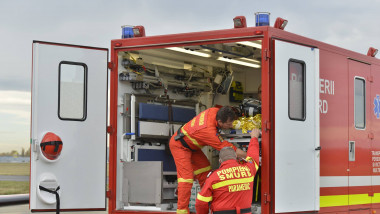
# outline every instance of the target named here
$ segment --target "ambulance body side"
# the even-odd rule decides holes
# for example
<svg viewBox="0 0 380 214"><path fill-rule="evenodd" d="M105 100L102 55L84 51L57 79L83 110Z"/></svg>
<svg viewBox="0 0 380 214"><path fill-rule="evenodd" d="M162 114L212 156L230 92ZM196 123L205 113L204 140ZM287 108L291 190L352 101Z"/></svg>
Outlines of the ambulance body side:
<svg viewBox="0 0 380 214"><path fill-rule="evenodd" d="M306 46L319 48L319 78L318 87L319 97L320 131L320 195L319 199L320 213L332 212L351 213L366 213L378 211L379 205L379 171L378 167L379 143L375 136L379 134L379 109L378 96L380 89L378 74L380 68L378 59L300 36L287 32L283 32L273 29L272 39L287 41Z"/></svg>

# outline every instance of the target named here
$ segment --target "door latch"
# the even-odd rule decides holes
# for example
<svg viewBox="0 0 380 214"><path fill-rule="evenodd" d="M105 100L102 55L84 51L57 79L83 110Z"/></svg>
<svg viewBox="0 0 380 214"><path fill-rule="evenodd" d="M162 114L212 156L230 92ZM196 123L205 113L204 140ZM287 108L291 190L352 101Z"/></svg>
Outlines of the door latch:
<svg viewBox="0 0 380 214"><path fill-rule="evenodd" d="M37 152L38 150L38 144L37 139L33 139L32 142L32 148L33 152Z"/></svg>
<svg viewBox="0 0 380 214"><path fill-rule="evenodd" d="M271 200L271 198L269 194L268 193L264 193L264 204L266 204L270 202Z"/></svg>
<svg viewBox="0 0 380 214"><path fill-rule="evenodd" d="M349 141L349 161L355 161L355 141Z"/></svg>
<svg viewBox="0 0 380 214"><path fill-rule="evenodd" d="M31 148L34 153L35 153L35 160L38 160L39 152L38 154L39 149L38 146L39 148L39 144L37 139L32 139L32 143Z"/></svg>

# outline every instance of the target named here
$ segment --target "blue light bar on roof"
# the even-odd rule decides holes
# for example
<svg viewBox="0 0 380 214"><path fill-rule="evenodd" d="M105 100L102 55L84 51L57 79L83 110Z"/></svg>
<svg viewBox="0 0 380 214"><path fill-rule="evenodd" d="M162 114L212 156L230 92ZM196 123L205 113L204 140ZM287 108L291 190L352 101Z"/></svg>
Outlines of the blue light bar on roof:
<svg viewBox="0 0 380 214"><path fill-rule="evenodd" d="M255 15L256 22L256 26L269 26L270 24L270 13L268 12L256 12Z"/></svg>
<svg viewBox="0 0 380 214"><path fill-rule="evenodd" d="M122 39L127 38L133 38L134 36L133 30L133 26L129 25L123 25L125 26L121 26L122 30Z"/></svg>

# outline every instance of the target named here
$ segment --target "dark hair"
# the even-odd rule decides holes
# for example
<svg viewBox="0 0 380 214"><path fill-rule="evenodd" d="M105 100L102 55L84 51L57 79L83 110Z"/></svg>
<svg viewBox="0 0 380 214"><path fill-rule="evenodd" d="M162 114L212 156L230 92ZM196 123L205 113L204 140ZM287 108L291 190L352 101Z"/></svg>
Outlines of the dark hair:
<svg viewBox="0 0 380 214"><path fill-rule="evenodd" d="M233 109L229 106L223 106L223 107L219 109L216 115L216 120L221 120L221 122L226 123L224 122L230 121L235 119L236 115Z"/></svg>

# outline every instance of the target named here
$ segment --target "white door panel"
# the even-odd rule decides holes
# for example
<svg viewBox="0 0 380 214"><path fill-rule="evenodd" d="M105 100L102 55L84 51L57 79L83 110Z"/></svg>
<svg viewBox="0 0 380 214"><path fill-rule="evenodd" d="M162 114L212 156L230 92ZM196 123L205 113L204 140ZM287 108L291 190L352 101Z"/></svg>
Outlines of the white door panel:
<svg viewBox="0 0 380 214"><path fill-rule="evenodd" d="M319 151L314 149L319 147L319 114L318 109L319 93L318 89L319 71L319 50L317 49L298 45L280 41L275 41L275 213L308 211L319 210ZM296 73L291 70L298 67L304 71L303 79ZM289 103L296 103L291 107ZM304 102L300 98L304 97Z"/></svg>
<svg viewBox="0 0 380 214"><path fill-rule="evenodd" d="M31 131L32 144L31 167L30 210L56 209L56 202L55 195L39 189L39 185L52 189L59 186L60 202L60 209L76 209L80 210L91 209L105 210L106 206L105 196L106 186L106 134L107 118L106 114L107 108L107 66L108 50L106 49L61 45L41 42L34 42L33 47L32 124ZM40 144L46 132L52 132L62 139L62 150L60 156L55 160L49 160L42 154ZM62 62L70 67L61 66ZM59 101L61 109L59 110Z"/></svg>

